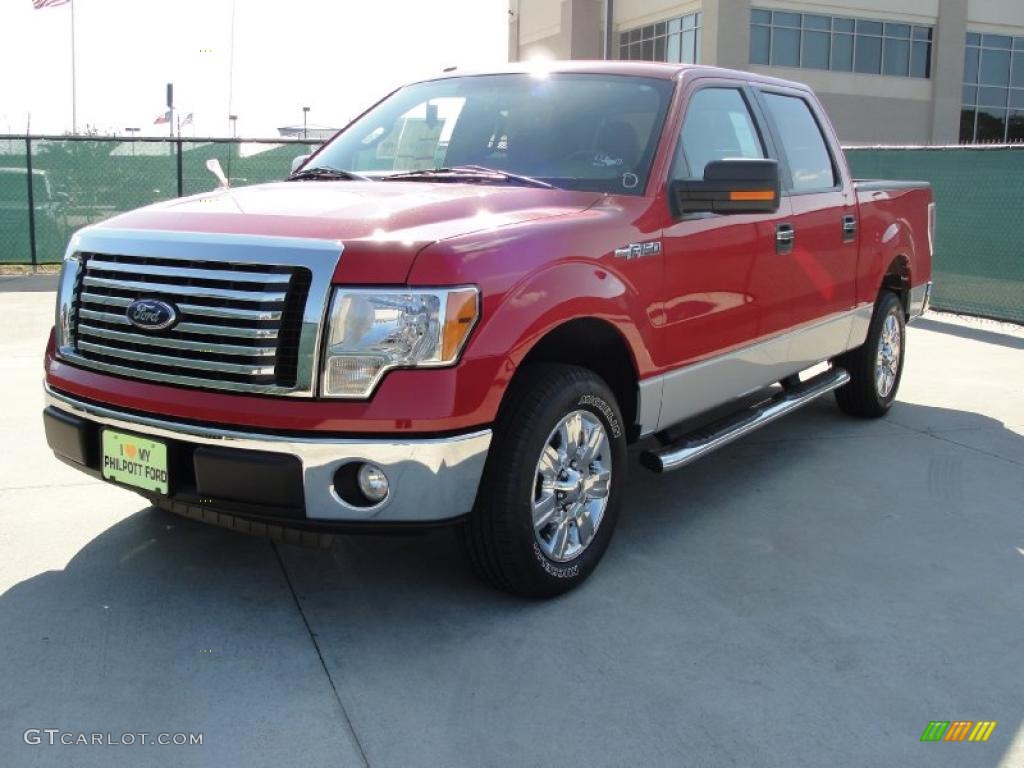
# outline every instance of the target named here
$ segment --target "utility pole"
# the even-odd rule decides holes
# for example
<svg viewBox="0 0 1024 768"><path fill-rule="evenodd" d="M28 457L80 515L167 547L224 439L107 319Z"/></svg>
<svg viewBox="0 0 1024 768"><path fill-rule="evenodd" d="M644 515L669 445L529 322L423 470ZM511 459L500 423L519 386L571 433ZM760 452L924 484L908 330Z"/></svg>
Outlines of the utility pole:
<svg viewBox="0 0 1024 768"><path fill-rule="evenodd" d="M307 126L307 119L310 108L309 106L302 107L303 115L303 139L308 139Z"/></svg>

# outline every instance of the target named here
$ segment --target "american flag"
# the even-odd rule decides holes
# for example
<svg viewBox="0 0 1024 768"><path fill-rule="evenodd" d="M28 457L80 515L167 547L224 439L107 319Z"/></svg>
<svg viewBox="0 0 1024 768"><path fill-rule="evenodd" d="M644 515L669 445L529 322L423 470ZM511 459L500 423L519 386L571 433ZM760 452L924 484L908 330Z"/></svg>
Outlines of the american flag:
<svg viewBox="0 0 1024 768"><path fill-rule="evenodd" d="M40 9L48 7L54 7L70 3L72 0L32 0L34 9Z"/></svg>
<svg viewBox="0 0 1024 768"><path fill-rule="evenodd" d="M169 123L171 119L171 111L169 110L162 114L155 119L153 124L156 125Z"/></svg>

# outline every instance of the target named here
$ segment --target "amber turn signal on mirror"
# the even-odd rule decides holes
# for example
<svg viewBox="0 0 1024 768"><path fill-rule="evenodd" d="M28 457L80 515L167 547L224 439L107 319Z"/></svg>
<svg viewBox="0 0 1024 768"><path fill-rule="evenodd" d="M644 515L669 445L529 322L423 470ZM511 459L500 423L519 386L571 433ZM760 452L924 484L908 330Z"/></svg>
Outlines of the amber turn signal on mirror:
<svg viewBox="0 0 1024 768"><path fill-rule="evenodd" d="M780 198L780 175L777 161L768 159L729 159L707 163L702 180L688 179L674 180L670 185L670 198L677 216L692 213L738 214L743 213L772 213L778 210Z"/></svg>

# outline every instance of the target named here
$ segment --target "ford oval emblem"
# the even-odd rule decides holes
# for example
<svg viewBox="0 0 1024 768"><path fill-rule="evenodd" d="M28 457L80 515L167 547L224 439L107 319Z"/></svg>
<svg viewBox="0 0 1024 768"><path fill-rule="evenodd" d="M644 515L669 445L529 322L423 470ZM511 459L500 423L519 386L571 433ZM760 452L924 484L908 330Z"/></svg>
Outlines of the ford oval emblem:
<svg viewBox="0 0 1024 768"><path fill-rule="evenodd" d="M143 330L150 331L157 331L164 330L172 326L178 319L178 311L171 303L154 299L137 299L130 304L126 311L127 318L131 324Z"/></svg>

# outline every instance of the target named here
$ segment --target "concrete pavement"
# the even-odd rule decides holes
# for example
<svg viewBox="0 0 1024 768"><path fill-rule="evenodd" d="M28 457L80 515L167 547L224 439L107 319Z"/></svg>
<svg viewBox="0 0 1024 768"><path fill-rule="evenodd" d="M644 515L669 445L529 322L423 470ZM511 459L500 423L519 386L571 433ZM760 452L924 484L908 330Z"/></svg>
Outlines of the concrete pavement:
<svg viewBox="0 0 1024 768"><path fill-rule="evenodd" d="M51 459L40 426L40 357L52 314L51 293L0 293L0 357L7 405L0 421L0 763L6 766L96 765L586 766L1024 765L1024 332L996 323L927 319L909 331L909 356L900 401L885 421L861 422L843 417L828 398L676 474L657 478L633 464L619 530L599 571L576 593L545 603L520 601L490 590L473 580L449 531L414 537L342 537L329 552L276 546L149 509L138 496L80 475ZM25 745L22 734L30 727L74 733L202 732L202 746ZM933 720L998 720L989 743L920 743L926 724Z"/></svg>

